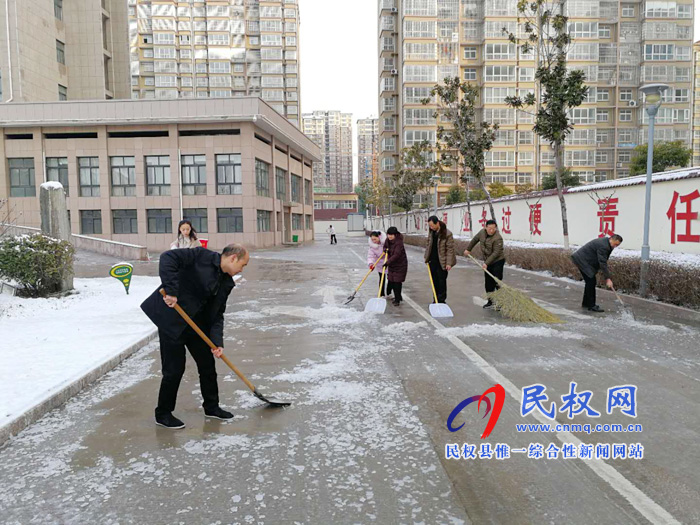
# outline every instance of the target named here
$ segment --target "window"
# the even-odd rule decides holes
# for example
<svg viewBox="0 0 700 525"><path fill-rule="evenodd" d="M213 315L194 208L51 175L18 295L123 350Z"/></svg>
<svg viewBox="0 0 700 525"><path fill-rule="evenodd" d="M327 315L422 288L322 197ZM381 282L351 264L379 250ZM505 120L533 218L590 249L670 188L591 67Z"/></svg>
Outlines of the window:
<svg viewBox="0 0 700 525"><path fill-rule="evenodd" d="M436 66L426 65L404 65L404 82L437 82L437 71Z"/></svg>
<svg viewBox="0 0 700 525"><path fill-rule="evenodd" d="M533 82L535 78L535 68L523 67L519 67L519 81L524 82Z"/></svg>
<svg viewBox="0 0 700 525"><path fill-rule="evenodd" d="M411 43L404 43L404 54L405 60L437 60L437 43L433 42Z"/></svg>
<svg viewBox="0 0 700 525"><path fill-rule="evenodd" d="M515 88L497 87L485 87L483 93L483 102L486 104L503 104L506 97L515 95Z"/></svg>
<svg viewBox="0 0 700 525"><path fill-rule="evenodd" d="M619 146L623 144L629 144L633 142L634 138L633 139L634 130L630 129L620 129L618 132L618 144Z"/></svg>
<svg viewBox="0 0 700 525"><path fill-rule="evenodd" d="M474 46L469 46L464 48L464 59L467 60L476 60L477 58L477 48Z"/></svg>
<svg viewBox="0 0 700 525"><path fill-rule="evenodd" d="M600 25L599 28L598 34L599 38L604 39L612 38L611 37L611 28L610 26L606 26Z"/></svg>
<svg viewBox="0 0 700 525"><path fill-rule="evenodd" d="M217 225L219 233L238 233L243 232L243 215L242 208L219 208L217 211Z"/></svg>
<svg viewBox="0 0 700 525"><path fill-rule="evenodd" d="M403 14L406 16L420 16L433 17L437 15L437 2L434 0L405 0L403 7Z"/></svg>
<svg viewBox="0 0 700 525"><path fill-rule="evenodd" d="M489 122L496 124L515 124L515 110L508 108L487 108L483 110L484 121Z"/></svg>
<svg viewBox="0 0 700 525"><path fill-rule="evenodd" d="M619 118L620 122L631 122L632 120L632 110L628 110L626 109L624 110L620 110L620 114Z"/></svg>
<svg viewBox="0 0 700 525"><path fill-rule="evenodd" d="M618 152L618 162L622 163L626 163L631 161L631 152L629 151L622 151Z"/></svg>
<svg viewBox="0 0 700 525"><path fill-rule="evenodd" d="M307 214L305 217L305 228L308 230L312 229L311 228L311 222L312 224L311 218L312 216Z"/></svg>
<svg viewBox="0 0 700 525"><path fill-rule="evenodd" d="M287 172L277 166L276 171L276 195L278 200L287 201L287 187L286 182L287 176Z"/></svg>
<svg viewBox="0 0 700 525"><path fill-rule="evenodd" d="M206 195L206 159L205 155L182 155L182 190L184 195Z"/></svg>
<svg viewBox="0 0 700 525"><path fill-rule="evenodd" d="M270 197L269 169L269 164L255 158L255 165L256 187L257 195L259 196Z"/></svg>
<svg viewBox="0 0 700 525"><path fill-rule="evenodd" d="M571 120L573 124L593 124L596 119L596 108L575 108L570 110L570 114Z"/></svg>
<svg viewBox="0 0 700 525"><path fill-rule="evenodd" d="M608 163L608 158L609 156L607 151L596 151L596 155L595 159L596 165L599 164L604 164Z"/></svg>
<svg viewBox="0 0 700 525"><path fill-rule="evenodd" d="M62 41L56 40L56 54L58 63L65 65L65 45Z"/></svg>
<svg viewBox="0 0 700 525"><path fill-rule="evenodd" d="M689 90L687 89L675 89L674 92L674 101L680 103L684 103L689 101Z"/></svg>
<svg viewBox="0 0 700 525"><path fill-rule="evenodd" d="M688 46L676 46L676 55L675 59L678 61L689 61L691 58L691 48Z"/></svg>
<svg viewBox="0 0 700 525"><path fill-rule="evenodd" d="M54 12L55 18L59 20L63 20L63 0L54 0Z"/></svg>
<svg viewBox="0 0 700 525"><path fill-rule="evenodd" d="M632 90L630 89L621 89L620 92L620 100L623 101L631 101L633 98Z"/></svg>
<svg viewBox="0 0 700 525"><path fill-rule="evenodd" d="M241 154L216 154L217 189L217 194L222 195L238 195L242 194L242 179Z"/></svg>
<svg viewBox="0 0 700 525"><path fill-rule="evenodd" d="M303 216L302 214L292 214L292 230L296 230L295 231L304 229L303 228L303 224L302 220Z"/></svg>
<svg viewBox="0 0 700 525"><path fill-rule="evenodd" d="M692 4L678 4L677 7L677 17L683 19L690 19L693 17L692 12Z"/></svg>
<svg viewBox="0 0 700 525"><path fill-rule="evenodd" d="M534 161L534 152L530 151L522 151L518 153L518 161L519 165L533 165Z"/></svg>
<svg viewBox="0 0 700 525"><path fill-rule="evenodd" d="M609 112L606 110L599 110L596 115L596 121L599 122L608 122L609 118Z"/></svg>
<svg viewBox="0 0 700 525"><path fill-rule="evenodd" d="M302 194L301 196L302 188L302 177L292 174L291 179L291 201L297 203L302 203Z"/></svg>
<svg viewBox="0 0 700 525"><path fill-rule="evenodd" d="M404 38L430 38L434 39L437 38L437 30L436 21L422 21L404 20ZM384 29L393 29L393 16L388 18L392 21L392 26Z"/></svg>
<svg viewBox="0 0 700 525"><path fill-rule="evenodd" d="M313 201L312 196L312 184L310 180L305 180L304 183L304 203L307 205L311 205Z"/></svg>
<svg viewBox="0 0 700 525"><path fill-rule="evenodd" d="M80 210L80 233L83 235L102 234L101 210Z"/></svg>
<svg viewBox="0 0 700 525"><path fill-rule="evenodd" d="M515 81L515 66L485 66L485 78L486 82L511 82Z"/></svg>
<svg viewBox="0 0 700 525"><path fill-rule="evenodd" d="M99 157L78 157L78 164L79 173L80 195L82 197L100 197L99 167Z"/></svg>
<svg viewBox="0 0 700 525"><path fill-rule="evenodd" d="M271 211L263 210L257 210L257 232L267 232L271 231Z"/></svg>
<svg viewBox="0 0 700 525"><path fill-rule="evenodd" d="M674 60L674 44L646 44L645 49L644 60L663 61Z"/></svg>
<svg viewBox="0 0 700 525"><path fill-rule="evenodd" d="M138 229L137 210L133 209L127 209L123 210L112 210L113 220L113 234L133 234L138 233Z"/></svg>
<svg viewBox="0 0 700 525"><path fill-rule="evenodd" d="M68 174L68 161L67 157L46 157L47 179L49 181L55 181L60 182L63 186L67 197L69 195Z"/></svg>
<svg viewBox="0 0 700 525"><path fill-rule="evenodd" d="M569 22L568 28L571 37L576 39L589 38L599 38L599 29L598 22Z"/></svg>
<svg viewBox="0 0 700 525"><path fill-rule="evenodd" d="M427 126L435 124L435 119L433 116L434 110L430 109L406 109L404 112L404 124L410 126Z"/></svg>
<svg viewBox="0 0 700 525"><path fill-rule="evenodd" d="M610 97L610 93L608 89L599 89L597 92L597 102L605 102L609 101Z"/></svg>
<svg viewBox="0 0 700 525"><path fill-rule="evenodd" d="M476 81L477 79L477 72L476 68L465 68L463 74L463 79L469 81Z"/></svg>
<svg viewBox="0 0 700 525"><path fill-rule="evenodd" d="M409 147L417 143L425 141L431 142L431 143L435 141L435 131L427 130L408 130L404 132L404 146ZM393 163L394 159L391 159Z"/></svg>
<svg viewBox="0 0 700 525"><path fill-rule="evenodd" d="M635 17L635 7L632 5L623 5L622 8L622 17L628 18L632 18Z"/></svg>
<svg viewBox="0 0 700 525"><path fill-rule="evenodd" d="M534 136L532 131L518 131L517 135L518 137L518 144L521 145L529 145L533 144L533 140Z"/></svg>
<svg viewBox="0 0 700 525"><path fill-rule="evenodd" d="M119 157L110 157L111 180L112 188L111 196L136 196L135 165L135 157Z"/></svg>
<svg viewBox="0 0 700 525"><path fill-rule="evenodd" d="M147 229L148 233L172 233L172 213L170 209L149 209L147 212Z"/></svg>
<svg viewBox="0 0 700 525"><path fill-rule="evenodd" d="M68 99L67 94L67 87L63 86L59 84L58 87L58 100L60 101L64 101Z"/></svg>
<svg viewBox="0 0 700 525"><path fill-rule="evenodd" d="M8 163L10 175L10 196L15 197L31 197L36 196L34 158L15 158L8 159Z"/></svg>
<svg viewBox="0 0 700 525"><path fill-rule="evenodd" d="M485 152L484 159L484 165L487 167L501 167L514 166L515 152L511 151L489 151Z"/></svg>
<svg viewBox="0 0 700 525"><path fill-rule="evenodd" d="M208 233L208 216L206 208L191 208L189 209L183 209L183 219L189 220L196 232L201 233Z"/></svg>
<svg viewBox="0 0 700 525"><path fill-rule="evenodd" d="M485 60L514 60L516 56L515 44L485 44Z"/></svg>
<svg viewBox="0 0 700 525"><path fill-rule="evenodd" d="M170 167L169 156L145 156L147 195L152 196L157 196L161 195L166 196L170 195Z"/></svg>

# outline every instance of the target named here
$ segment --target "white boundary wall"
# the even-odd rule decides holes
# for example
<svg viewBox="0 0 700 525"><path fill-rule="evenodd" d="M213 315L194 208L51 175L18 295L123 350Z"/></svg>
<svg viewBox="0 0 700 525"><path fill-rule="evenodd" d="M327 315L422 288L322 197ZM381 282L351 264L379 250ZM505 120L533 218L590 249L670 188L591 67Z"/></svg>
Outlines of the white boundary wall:
<svg viewBox="0 0 700 525"><path fill-rule="evenodd" d="M565 195L568 214L570 244L581 245L592 239L612 231L623 236L625 249L638 250L642 248L645 192L645 175L572 188ZM651 250L659 251L700 254L700 168L690 168L682 170L655 174L652 189L650 236ZM494 200L494 210L503 239L539 243L563 244L560 205L556 190L510 197ZM385 216L383 225L380 217L374 217L367 223L367 229L384 229L394 224L401 232L414 233L427 232L427 218L434 213L432 209L409 212L407 230L405 213ZM471 237L466 203L440 208L437 215L456 236ZM473 230L477 232L481 229L480 221L491 218L487 202L479 201L471 205ZM600 199L610 199L603 222L601 207L596 202ZM534 212L539 206L540 220L538 224L536 213L531 213L531 206Z"/></svg>

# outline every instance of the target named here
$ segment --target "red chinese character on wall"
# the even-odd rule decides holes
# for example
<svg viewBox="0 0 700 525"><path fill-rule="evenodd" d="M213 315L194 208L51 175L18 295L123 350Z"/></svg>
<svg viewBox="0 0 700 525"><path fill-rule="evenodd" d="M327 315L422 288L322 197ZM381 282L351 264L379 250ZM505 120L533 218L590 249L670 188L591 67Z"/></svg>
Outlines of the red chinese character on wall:
<svg viewBox="0 0 700 525"><path fill-rule="evenodd" d="M414 225L416 230L419 231L420 231L421 227L421 219L419 215L414 215Z"/></svg>
<svg viewBox="0 0 700 525"><path fill-rule="evenodd" d="M464 213L463 222L463 232L470 232L470 214L467 212Z"/></svg>
<svg viewBox="0 0 700 525"><path fill-rule="evenodd" d="M486 224L487 220L487 213L486 208L482 208L482 211L481 218L479 221L479 222L483 229L484 228Z"/></svg>
<svg viewBox="0 0 700 525"><path fill-rule="evenodd" d="M443 216L442 221L443 222L446 224L448 219L448 215L447 212L443 212Z"/></svg>
<svg viewBox="0 0 700 525"><path fill-rule="evenodd" d="M610 236L614 234L616 217L619 215L619 210L616 208L620 198L614 198L608 197L597 201L599 209L596 215L600 218L599 229L599 237Z"/></svg>
<svg viewBox="0 0 700 525"><path fill-rule="evenodd" d="M530 211L529 221L530 227L530 235L542 235L542 233L538 226L541 224L541 204L540 203L529 205Z"/></svg>
<svg viewBox="0 0 700 525"><path fill-rule="evenodd" d="M674 191L671 204L667 212L667 216L671 221L671 243L682 242L689 242L700 243L700 234L693 235L691 231L692 221L698 219L698 212L692 212L692 202L696 199L700 198L700 191L696 189L694 192L681 196L678 192ZM676 221L685 221L685 233L676 235ZM676 212L676 206L679 200L681 204L685 204L685 211L681 212Z"/></svg>
<svg viewBox="0 0 700 525"><path fill-rule="evenodd" d="M510 234L511 232L510 226L511 212L509 205L507 208L502 208L502 226L501 230L503 233Z"/></svg>

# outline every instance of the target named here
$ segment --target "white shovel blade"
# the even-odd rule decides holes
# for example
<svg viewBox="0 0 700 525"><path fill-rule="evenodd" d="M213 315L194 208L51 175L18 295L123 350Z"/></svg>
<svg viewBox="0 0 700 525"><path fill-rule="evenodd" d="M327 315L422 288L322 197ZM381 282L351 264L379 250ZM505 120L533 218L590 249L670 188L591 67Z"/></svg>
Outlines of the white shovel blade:
<svg viewBox="0 0 700 525"><path fill-rule="evenodd" d="M438 304L432 303L434 304L430 304L429 309L430 313L433 318L440 318L455 317L451 309L447 304L441 303L436 303Z"/></svg>
<svg viewBox="0 0 700 525"><path fill-rule="evenodd" d="M367 303L365 307L365 312L381 313L382 314L385 312L387 304L386 299L382 298L371 298Z"/></svg>

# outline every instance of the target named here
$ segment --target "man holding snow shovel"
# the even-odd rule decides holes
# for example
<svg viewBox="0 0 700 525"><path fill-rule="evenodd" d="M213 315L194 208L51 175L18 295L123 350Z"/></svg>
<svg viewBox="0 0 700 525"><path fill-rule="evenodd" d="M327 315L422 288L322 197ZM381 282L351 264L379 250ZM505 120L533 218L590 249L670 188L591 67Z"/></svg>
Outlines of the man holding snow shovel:
<svg viewBox="0 0 700 525"><path fill-rule="evenodd" d="M445 223L439 220L437 216L431 216L428 220L428 225L430 230L428 236L428 241L424 255L425 262L430 265L430 270L434 283L438 303L445 303L447 295L447 281L448 273L457 263L455 251L453 234L448 230Z"/></svg>
<svg viewBox="0 0 700 525"><path fill-rule="evenodd" d="M596 276L599 270L602 272L606 280L606 284L609 288L613 288L612 278L607 262L613 250L622 243L623 239L620 235L615 234L610 237L603 237L592 240L573 253L571 257L573 261L579 269L585 282L585 286L582 307L586 308L590 311L600 313L605 311L596 303Z"/></svg>
<svg viewBox="0 0 700 525"><path fill-rule="evenodd" d="M203 248L169 250L160 256L159 272L162 283L141 305L142 309L158 328L160 341L163 379L161 383L155 416L156 424L171 429L184 428L185 424L171 413L175 408L178 389L185 370L185 347L197 363L205 416L225 420L232 419L234 415L219 406L218 384L214 357L218 358L222 356L224 314L228 297L235 285L233 277L241 272L249 262L249 254L246 248L238 244L230 244L220 254ZM213 351L173 308L176 304L180 305L218 348ZM162 287L165 291L165 298L159 293Z"/></svg>
<svg viewBox="0 0 700 525"><path fill-rule="evenodd" d="M481 249L484 259L483 268L500 280L503 280L503 275L505 262L504 247L504 241L497 228L497 224L495 220L489 220L485 222L485 227L472 239L464 253L465 256L469 256L473 248L479 243L481 243ZM485 289L487 293L493 292L498 288L498 284L488 273L484 272L485 278ZM490 298L483 308L488 309L494 307Z"/></svg>

